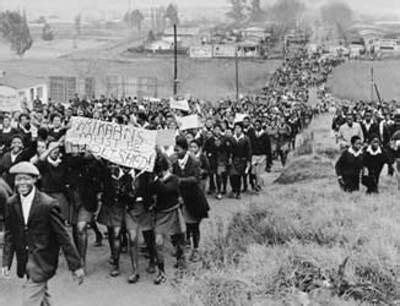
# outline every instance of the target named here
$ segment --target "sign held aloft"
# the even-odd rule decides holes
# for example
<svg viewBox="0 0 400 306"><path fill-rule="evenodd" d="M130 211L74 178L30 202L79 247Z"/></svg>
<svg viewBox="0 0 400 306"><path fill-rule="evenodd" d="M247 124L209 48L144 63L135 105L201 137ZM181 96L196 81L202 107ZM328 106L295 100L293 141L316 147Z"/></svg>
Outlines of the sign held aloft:
<svg viewBox="0 0 400 306"><path fill-rule="evenodd" d="M202 127L203 126L198 115L194 114L196 115L191 115L183 117L176 117L177 122L181 131L191 129L197 129Z"/></svg>
<svg viewBox="0 0 400 306"><path fill-rule="evenodd" d="M71 122L71 127L66 134L65 144L67 153L80 152L88 151L112 162L119 165L149 172L153 171L156 155L155 149L157 138L157 131L146 130L127 125L124 125L82 117L72 117Z"/></svg>
<svg viewBox="0 0 400 306"><path fill-rule="evenodd" d="M172 109L176 109L184 111L190 111L190 109L189 104L187 100L176 100L172 98L170 100L170 108Z"/></svg>

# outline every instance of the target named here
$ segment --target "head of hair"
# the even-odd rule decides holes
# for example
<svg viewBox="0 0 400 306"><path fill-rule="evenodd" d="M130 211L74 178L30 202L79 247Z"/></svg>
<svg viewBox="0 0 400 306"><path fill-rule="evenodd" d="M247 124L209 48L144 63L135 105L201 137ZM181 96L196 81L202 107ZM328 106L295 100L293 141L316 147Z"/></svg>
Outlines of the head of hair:
<svg viewBox="0 0 400 306"><path fill-rule="evenodd" d="M175 142L177 147L178 146L182 148L182 149L186 151L187 149L188 151L188 143L186 138L182 136L177 136Z"/></svg>
<svg viewBox="0 0 400 306"><path fill-rule="evenodd" d="M154 172L157 173L168 170L169 168L170 167L168 158L163 154L162 153L158 153L155 161Z"/></svg>
<svg viewBox="0 0 400 306"><path fill-rule="evenodd" d="M351 145L354 145L358 140L362 140L361 139L359 136L355 135L356 136L352 136L351 139Z"/></svg>

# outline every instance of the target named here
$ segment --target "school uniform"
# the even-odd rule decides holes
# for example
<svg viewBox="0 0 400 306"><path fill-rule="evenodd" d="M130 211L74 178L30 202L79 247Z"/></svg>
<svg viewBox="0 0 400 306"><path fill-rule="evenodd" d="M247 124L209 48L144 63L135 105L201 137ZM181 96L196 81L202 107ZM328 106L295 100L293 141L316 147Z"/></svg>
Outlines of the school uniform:
<svg viewBox="0 0 400 306"><path fill-rule="evenodd" d="M342 152L340 157L335 166L337 176L341 176L343 180L343 186L341 186L345 192L349 192L358 191L360 182L361 171L363 167L363 158L362 151L355 152L352 147Z"/></svg>
<svg viewBox="0 0 400 306"><path fill-rule="evenodd" d="M57 200L60 206L62 214L65 220L69 222L71 221L71 215L70 206L66 196L66 182L67 170L65 162L61 160L54 161L49 157L45 160L39 160L36 165L41 173L41 177L39 183L41 191L45 192L47 194Z"/></svg>
<svg viewBox="0 0 400 306"><path fill-rule="evenodd" d="M393 169L392 165L394 161L390 154L379 146L377 150L373 150L371 146L368 146L363 155L363 165L367 171L363 175L366 181L365 181L367 189L367 193L378 193L378 188L380 175L384 165L387 164L389 167L390 173L392 173Z"/></svg>
<svg viewBox="0 0 400 306"><path fill-rule="evenodd" d="M179 177L170 173L165 177L156 179L158 180L152 182L150 188L151 192L156 198L154 209L154 217L155 219L154 230L156 234L161 234L168 237L174 235L185 233L185 226L183 216L180 208L179 197Z"/></svg>
<svg viewBox="0 0 400 306"><path fill-rule="evenodd" d="M179 187L180 193L183 199L183 211L186 223L199 223L203 219L208 217L209 205L207 200L200 186L201 174L200 163L192 156L187 152L185 156L182 160L177 160L172 166L172 172L179 177Z"/></svg>
<svg viewBox="0 0 400 306"><path fill-rule="evenodd" d="M241 179L246 173L246 169L248 165L251 161L252 154L250 141L247 136L243 134L237 138L236 134L233 138L232 159L231 181L233 193L240 194L241 190Z"/></svg>
<svg viewBox="0 0 400 306"><path fill-rule="evenodd" d="M375 135L379 135L379 125L373 121L372 120L369 122L363 121L361 124L361 126L363 133L364 140L368 143L371 138L371 136Z"/></svg>
<svg viewBox="0 0 400 306"><path fill-rule="evenodd" d="M272 163L271 142L269 137L267 133L263 130L257 131L254 130L249 136L252 150L252 166L253 174L260 175L266 168L268 164L269 167Z"/></svg>

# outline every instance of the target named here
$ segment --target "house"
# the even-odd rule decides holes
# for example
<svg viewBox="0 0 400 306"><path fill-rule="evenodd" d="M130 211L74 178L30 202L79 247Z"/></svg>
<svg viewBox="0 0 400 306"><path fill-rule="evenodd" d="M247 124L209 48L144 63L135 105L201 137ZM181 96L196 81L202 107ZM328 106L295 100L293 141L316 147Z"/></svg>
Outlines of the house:
<svg viewBox="0 0 400 306"><path fill-rule="evenodd" d="M5 87L12 88L17 92L19 102L23 101L27 103L27 108L32 108L32 104L35 99L38 98L44 103L48 103L48 89L47 80L42 78L32 77L27 77L29 76L15 74L11 75L7 74L0 78L0 85Z"/></svg>

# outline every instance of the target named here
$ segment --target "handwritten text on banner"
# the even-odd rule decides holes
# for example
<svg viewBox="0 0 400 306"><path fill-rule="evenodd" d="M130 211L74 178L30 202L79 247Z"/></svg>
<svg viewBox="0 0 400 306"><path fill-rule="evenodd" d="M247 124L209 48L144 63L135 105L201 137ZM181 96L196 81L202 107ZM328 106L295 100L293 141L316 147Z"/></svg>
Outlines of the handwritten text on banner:
<svg viewBox="0 0 400 306"><path fill-rule="evenodd" d="M67 131L66 138L66 148L67 152L78 152L89 151L116 164L132 168L152 172L156 156L155 148L157 136L157 131L146 130L137 128L130 126L81 117L72 117L71 122L71 128Z"/></svg>

